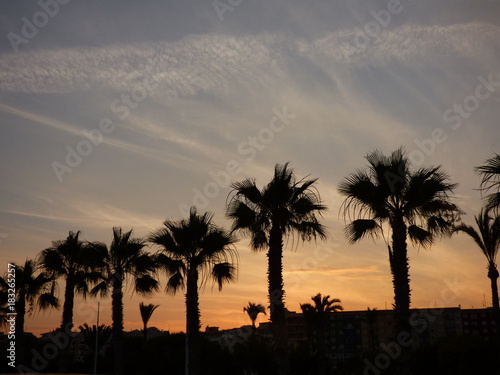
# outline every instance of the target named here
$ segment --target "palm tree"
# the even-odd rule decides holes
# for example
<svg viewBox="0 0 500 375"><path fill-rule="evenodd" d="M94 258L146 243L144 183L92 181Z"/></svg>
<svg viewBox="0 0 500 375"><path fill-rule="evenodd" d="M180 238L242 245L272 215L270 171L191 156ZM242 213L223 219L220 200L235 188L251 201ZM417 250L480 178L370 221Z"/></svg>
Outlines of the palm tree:
<svg viewBox="0 0 500 375"><path fill-rule="evenodd" d="M163 226L152 233L148 239L153 243L162 247L157 256L158 263L162 265L168 276L166 292L174 294L186 285L186 375L197 375L201 373L199 338L200 323L199 294L198 288L210 278L217 282L220 291L224 282L234 281L236 268L233 262L235 254L232 246L236 240L232 235L213 223L213 217L211 213L198 214L195 208L191 208L189 218L178 221L166 220Z"/></svg>
<svg viewBox="0 0 500 375"><path fill-rule="evenodd" d="M326 359L326 350L324 334L326 321L328 314L334 312L343 311L343 307L339 304L341 303L340 299L335 298L331 299L329 295L323 297L321 292L311 298L314 304L306 303L300 305L303 315L312 331L316 339L317 351L319 359L319 374L327 374Z"/></svg>
<svg viewBox="0 0 500 375"><path fill-rule="evenodd" d="M257 187L254 179L248 179L232 184L233 191L227 209L227 216L233 220L232 230L241 232L251 237L250 247L256 251L267 249L268 267L268 289L270 304L270 315L277 347L281 374L289 373L287 359L287 347L282 258L283 254L283 239L289 236L299 235L303 241L308 241L319 236L322 240L326 238L326 228L318 222L318 216L327 209L322 203L320 196L314 185L317 179L305 179L297 180L292 169L286 163L282 165L276 164L273 178L262 190Z"/></svg>
<svg viewBox="0 0 500 375"><path fill-rule="evenodd" d="M481 188L482 191L488 191L497 189L497 191L492 193L487 196L486 208L490 210L494 208L498 208L500 205L500 154L496 154L488 160L486 160L485 165L480 166L475 168L476 172L482 175Z"/></svg>
<svg viewBox="0 0 500 375"><path fill-rule="evenodd" d="M266 312L264 306L260 304L257 304L249 302L247 306L243 308L243 312L246 312L251 320L252 324L252 327L255 332L256 327L255 323L257 318L260 313L262 313L266 316Z"/></svg>
<svg viewBox="0 0 500 375"><path fill-rule="evenodd" d="M103 280L90 291L93 296L99 294L104 297L108 295L110 289L112 289L112 332L114 371L116 375L123 375L123 289L128 279L132 278L133 282L132 292L136 292L142 295L148 295L158 290L158 281L153 277L156 270L156 265L153 256L144 250L145 244L144 240L139 238L132 238L132 229L124 234L121 228L113 227L113 240L109 248L103 243L97 242L90 244L98 253L104 263Z"/></svg>
<svg viewBox="0 0 500 375"><path fill-rule="evenodd" d="M78 327L83 336L86 346L90 349L90 353L94 361L97 359L97 356L103 356L102 351L112 336L112 328L109 326L103 324L98 326L94 325L90 326L86 323Z"/></svg>
<svg viewBox="0 0 500 375"><path fill-rule="evenodd" d="M76 232L70 231L68 236L65 240L53 241L52 246L42 251L39 256L39 263L50 276L57 279L61 277L65 279L65 288L63 309L60 330L62 333L66 334L69 339L61 357L60 372L68 372L69 368L69 351L71 339L70 333L73 326L73 312L75 292L81 294L85 298L89 291L88 286L88 282L92 280L96 280L100 273L96 271L91 271L91 267L96 265L91 262L96 260L91 247L85 246L84 242L79 240L80 231Z"/></svg>
<svg viewBox="0 0 500 375"><path fill-rule="evenodd" d="M143 330L144 342L146 342L147 338L147 325L153 313L159 306L159 305L150 304L146 305L145 304L141 302L139 305L141 317L143 322Z"/></svg>
<svg viewBox="0 0 500 375"><path fill-rule="evenodd" d="M490 212L487 208L483 208L478 216L475 216L475 220L478 230L471 226L462 223L455 228L455 232L461 232L465 233L471 237L487 259L488 265L488 279L490 277L492 294L492 305L495 311L500 310L497 281L499 274L496 263L496 258L500 244L500 215L491 216Z"/></svg>
<svg viewBox="0 0 500 375"><path fill-rule="evenodd" d="M423 168L413 171L403 148L400 148L387 157L377 150L365 156L369 164L368 170L359 170L347 176L340 184L338 190L346 198L343 204L344 219L353 220L346 226L346 232L349 242L354 243L369 235L375 236L381 233L387 245L395 295L396 325L398 330L410 331L408 316L410 304L409 261L407 253L407 237L415 244L427 247L431 245L437 236L452 233L453 225L460 213L458 207L450 201L450 196L457 184L448 182L448 175L439 167ZM385 234L384 224L391 237L390 243Z"/></svg>
<svg viewBox="0 0 500 375"><path fill-rule="evenodd" d="M37 309L44 310L53 307L59 307L58 299L55 295L56 280L42 270L40 264L35 260L27 259L23 266L15 265L15 301L16 323L16 362L20 365L24 365L25 355L23 345L25 316L33 314ZM1 279L0 284L3 289L7 284L7 275Z"/></svg>

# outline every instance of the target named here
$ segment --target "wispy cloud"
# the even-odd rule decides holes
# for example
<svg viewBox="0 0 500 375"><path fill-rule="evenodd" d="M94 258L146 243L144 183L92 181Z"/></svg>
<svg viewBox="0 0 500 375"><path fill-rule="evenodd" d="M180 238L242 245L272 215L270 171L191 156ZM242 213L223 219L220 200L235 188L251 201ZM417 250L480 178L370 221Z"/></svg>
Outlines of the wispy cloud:
<svg viewBox="0 0 500 375"><path fill-rule="evenodd" d="M335 267L322 267L307 269L299 269L285 270L284 273L287 274L308 274L336 276L342 279L354 279L367 278L371 279L384 273L377 267L375 266L366 266L364 267L334 268Z"/></svg>
<svg viewBox="0 0 500 375"><path fill-rule="evenodd" d="M162 95L173 97L188 97L207 91L224 91L228 86L250 81L264 87L270 86L270 81L281 80L290 68L287 58L300 56L309 60L329 73L345 73L343 68L353 69L359 66L381 66L396 62L418 66L442 63L460 57L473 59L480 55L485 68L496 66L500 42L497 37L500 32L499 26L477 22L445 26L427 26L411 24L389 30L383 30L373 43L369 43L363 51L352 55L350 61L346 60L346 45L352 43L357 32L354 28L327 34L311 43L299 38L269 33L251 36L193 35L176 42L145 43L126 45L112 45L105 48L73 48L5 54L0 57L0 90L7 92L46 93L65 93L99 88L116 90L120 92L127 91L152 75L159 84Z"/></svg>

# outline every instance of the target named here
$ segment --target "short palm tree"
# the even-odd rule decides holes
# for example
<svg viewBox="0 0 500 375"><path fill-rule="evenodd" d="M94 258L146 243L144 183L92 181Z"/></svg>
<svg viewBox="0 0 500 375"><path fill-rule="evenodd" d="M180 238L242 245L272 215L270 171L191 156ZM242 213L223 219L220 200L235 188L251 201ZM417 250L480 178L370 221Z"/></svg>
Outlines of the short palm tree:
<svg viewBox="0 0 500 375"><path fill-rule="evenodd" d="M55 290L56 286L55 279L43 271L39 263L35 260L27 259L23 265L15 265L15 300L16 322L16 362L20 365L24 365L25 355L23 345L25 316L33 314L37 309L44 310L52 307L56 308L59 307L59 302L55 294ZM0 285L5 286L7 285L6 281L7 277L1 279Z"/></svg>
<svg viewBox="0 0 500 375"><path fill-rule="evenodd" d="M112 333L114 370L116 375L123 375L123 288L130 278L133 283L132 291L144 295L148 295L158 290L159 285L154 276L156 269L154 257L144 250L145 240L138 238L132 238L132 230L123 233L121 228L114 227L113 232L113 239L109 249L104 243L96 242L89 244L96 250L104 264L104 269L101 282L96 285L91 291L92 296L99 294L104 297L108 295L110 288L112 292Z"/></svg>
<svg viewBox="0 0 500 375"><path fill-rule="evenodd" d="M143 332L144 342L146 342L147 338L147 326L150 319L153 313L159 306L159 305L150 304L146 305L145 304L141 302L139 305L140 310L141 318L143 322Z"/></svg>
<svg viewBox="0 0 500 375"><path fill-rule="evenodd" d="M105 348L112 336L112 328L109 326L103 324L98 326L94 325L90 326L86 323L78 327L83 336L86 346L90 349L90 353L94 361L103 356L103 349ZM95 362L93 367L97 368L97 364Z"/></svg>
<svg viewBox="0 0 500 375"><path fill-rule="evenodd" d="M315 338L318 358L319 359L318 368L319 375L327 374L326 353L326 346L324 332L327 328L324 326L327 324L328 314L334 312L343 311L343 307L339 304L342 302L338 298L330 299L330 295L324 296L320 293L319 293L311 298L314 304L306 303L300 305L303 315L307 322Z"/></svg>
<svg viewBox="0 0 500 375"><path fill-rule="evenodd" d="M492 306L497 311L500 309L497 282L499 275L496 263L496 258L500 244L500 215L490 216L491 212L487 208L483 208L478 216L475 216L475 220L477 227L477 231L474 227L464 224L458 225L455 229L456 232L461 232L465 233L471 237L487 259L488 265L488 271L487 275L491 282L492 298Z"/></svg>
<svg viewBox="0 0 500 375"><path fill-rule="evenodd" d="M260 313L266 315L266 312L264 306L260 304L257 304L249 302L247 306L243 308L243 312L246 312L251 320L252 324L252 327L255 332L256 327L255 323L257 318Z"/></svg>
<svg viewBox="0 0 500 375"><path fill-rule="evenodd" d="M387 245L393 282L397 326L398 330L409 330L408 316L410 305L409 259L407 253L407 237L415 244L427 247L431 245L437 236L452 233L452 228L460 213L458 207L450 201L450 195L456 185L448 181L448 176L440 167L420 168L412 171L410 162L403 149L400 148L387 157L377 150L365 156L369 164L367 170L359 170L347 176L339 185L338 191L347 198L343 202L344 219L351 221L345 229L349 242L354 243L368 236L382 235Z"/></svg>
<svg viewBox="0 0 500 375"><path fill-rule="evenodd" d="M287 362L288 354L286 332L286 323L284 299L283 268L282 260L283 254L283 240L289 236L299 235L303 241L319 238L324 240L327 236L325 227L319 223L318 218L326 209L315 186L317 179L305 179L297 180L292 170L286 162L284 165L277 164L271 181L261 189L257 187L254 179L247 179L231 185L233 189L227 209L227 216L233 220L232 230L237 231L250 236L251 240L250 245L253 250L258 251L267 249L268 267L268 289L270 305L270 315L277 347L280 370L280 374L285 374L289 372Z"/></svg>
<svg viewBox="0 0 500 375"><path fill-rule="evenodd" d="M236 254L232 246L236 240L232 235L213 223L213 217L211 213L198 214L196 208L191 208L189 218L178 221L166 220L163 226L152 233L148 240L162 248L157 257L157 263L162 265L168 276L166 293L175 293L186 286L186 375L199 375L201 372L199 335L200 325L199 292L198 288L210 278L217 282L220 291L224 282L229 282L235 279L236 266L233 261Z"/></svg>
<svg viewBox="0 0 500 375"><path fill-rule="evenodd" d="M85 298L89 290L88 282L93 280L96 281L100 273L91 270L92 266L96 266L95 259L92 255L93 252L91 247L85 246L85 243L79 239L80 232L69 232L68 237L64 240L54 241L50 247L42 251L39 255L39 260L40 264L51 277L65 279L65 287L62 320L60 330L68 335L68 344L63 350L63 354L61 357L60 372L68 372L69 368L69 352L71 337L70 333L73 326L73 312L75 292L80 294Z"/></svg>
<svg viewBox="0 0 500 375"><path fill-rule="evenodd" d="M484 165L475 168L476 172L482 175L481 190L484 191L497 190L487 196L486 208L490 210L494 208L498 208L500 205L500 154L495 154L494 156L487 160Z"/></svg>

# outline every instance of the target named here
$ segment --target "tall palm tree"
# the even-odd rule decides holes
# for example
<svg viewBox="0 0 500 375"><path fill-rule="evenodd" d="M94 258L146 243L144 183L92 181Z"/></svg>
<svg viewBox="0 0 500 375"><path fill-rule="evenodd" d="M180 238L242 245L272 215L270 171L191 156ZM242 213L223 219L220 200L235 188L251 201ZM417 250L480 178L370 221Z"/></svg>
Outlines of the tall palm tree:
<svg viewBox="0 0 500 375"><path fill-rule="evenodd" d="M56 284L54 278L43 271L39 263L35 260L27 259L23 265L15 265L15 295L16 329L16 362L20 365L24 365L25 355L23 344L24 344L24 331L25 315L30 315L38 310L44 310L52 307L56 308L60 306L55 293ZM6 284L7 274L0 282L3 289Z"/></svg>
<svg viewBox="0 0 500 375"><path fill-rule="evenodd" d="M489 209L498 208L500 205L500 154L495 154L494 156L487 160L484 165L475 168L476 172L482 175L481 188L482 191L488 191L497 189L497 191L490 194L486 197L487 199L486 208Z"/></svg>
<svg viewBox="0 0 500 375"><path fill-rule="evenodd" d="M330 313L339 311L343 311L343 307L339 304L341 303L340 299L335 298L331 299L329 295L323 297L321 292L311 298L314 304L306 303L300 305L303 315L312 331L312 336L315 335L319 363L318 364L318 371L320 375L327 374L326 353L326 349L324 333L327 316Z"/></svg>
<svg viewBox="0 0 500 375"><path fill-rule="evenodd" d="M241 232L251 237L250 245L253 250L258 251L267 249L268 267L268 289L270 304L270 315L277 347L280 370L280 374L288 374L287 353L286 323L284 299L283 268L282 262L283 252L283 240L289 236L299 235L304 242L319 237L324 240L327 236L325 227L319 223L318 218L326 209L315 186L317 179L303 179L297 180L292 170L286 162L284 165L277 164L271 181L261 189L257 187L254 179L248 179L232 184L233 191L227 207L227 216L233 220L232 230Z"/></svg>
<svg viewBox="0 0 500 375"><path fill-rule="evenodd" d="M109 249L104 243L96 242L90 244L98 253L105 264L102 281L91 290L92 295L107 296L111 288L112 292L112 332L114 371L116 375L123 375L123 288L128 280L132 279L133 285L132 290L142 295L148 295L158 290L159 285L157 280L153 277L156 270L156 264L153 256L144 250L145 240L138 238L132 238L132 230L123 233L121 228L113 227L113 239Z"/></svg>
<svg viewBox="0 0 500 375"><path fill-rule="evenodd" d="M150 304L146 305L145 304L141 302L139 305L141 317L143 322L143 332L144 342L146 342L147 338L147 326L150 319L153 313L159 306L159 305Z"/></svg>
<svg viewBox="0 0 500 375"><path fill-rule="evenodd" d="M366 157L369 164L367 170L359 170L347 176L339 185L338 191L347 198L343 201L343 212L345 220L353 220L346 226L346 234L350 242L354 243L370 235L375 236L382 234L387 246L395 296L396 326L398 330L409 330L408 316L410 303L409 259L407 253L407 237L415 244L427 247L431 245L437 236L444 234L451 234L453 226L460 212L457 206L451 202L450 195L457 184L448 182L448 176L440 167L420 168L413 171L403 148L399 148L388 157L377 151L369 153ZM390 234L391 240L385 235L386 231Z"/></svg>
<svg viewBox="0 0 500 375"><path fill-rule="evenodd" d="M68 335L67 345L63 349L63 353L60 364L60 372L68 372L69 368L69 351L71 339L70 333L73 326L73 312L75 292L80 294L85 298L89 291L88 282L94 280L95 282L100 274L98 271L91 271L92 267L96 265L97 258L93 254L92 248L86 245L79 239L80 231L76 232L70 231L68 236L65 240L53 241L52 246L42 251L39 255L39 260L40 264L51 277L65 279L65 287L62 319L60 331Z"/></svg>
<svg viewBox="0 0 500 375"><path fill-rule="evenodd" d="M249 302L247 306L243 308L243 311L247 313L252 323L252 327L255 332L256 327L255 323L257 318L260 313L262 313L266 316L266 312L264 306L260 304L257 304Z"/></svg>
<svg viewBox="0 0 500 375"><path fill-rule="evenodd" d="M201 373L199 338L200 322L199 297L199 286L204 284L210 278L217 282L220 291L224 282L229 282L235 279L236 267L233 260L236 255L232 246L236 240L232 235L213 223L213 217L211 213L198 214L196 208L191 208L189 218L178 221L166 220L163 226L152 233L148 240L162 248L157 257L158 264L161 264L169 277L166 288L166 293L175 293L186 286L186 375L197 375Z"/></svg>
<svg viewBox="0 0 500 375"><path fill-rule="evenodd" d="M500 215L490 216L491 211L483 208L478 216L475 216L475 220L478 230L471 226L462 223L455 228L455 232L461 232L465 233L471 237L487 259L488 265L488 271L487 276L490 278L492 294L492 305L495 311L500 310L497 281L499 274L496 263L496 258L500 245Z"/></svg>

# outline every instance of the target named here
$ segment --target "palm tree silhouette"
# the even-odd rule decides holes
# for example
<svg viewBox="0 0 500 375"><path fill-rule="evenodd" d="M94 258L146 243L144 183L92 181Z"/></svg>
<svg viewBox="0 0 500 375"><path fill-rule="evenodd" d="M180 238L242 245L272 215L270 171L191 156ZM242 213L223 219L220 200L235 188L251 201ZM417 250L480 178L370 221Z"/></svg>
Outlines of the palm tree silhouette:
<svg viewBox="0 0 500 375"><path fill-rule="evenodd" d="M96 281L101 273L90 271L92 265L91 261L96 258L91 255L93 249L85 245L79 238L80 232L69 232L68 236L65 240L53 241L52 246L42 251L39 255L39 261L41 265L48 274L55 278L63 277L65 281L64 301L60 331L68 335L68 344L62 349L63 355L61 355L60 372L68 372L70 359L69 352L71 337L70 333L73 326L73 312L75 292L82 294L84 299L89 291L88 282L92 280Z"/></svg>
<svg viewBox="0 0 500 375"><path fill-rule="evenodd" d="M455 228L455 232L461 232L465 233L471 237L480 249L486 258L488 263L488 271L487 275L491 282L492 298L492 305L495 311L500 310L497 281L499 274L496 263L496 258L500 244L500 215L491 216L490 212L487 208L483 208L478 216L475 216L475 220L478 230L471 226L462 223Z"/></svg>
<svg viewBox="0 0 500 375"><path fill-rule="evenodd" d="M413 243L426 247L430 246L438 235L451 234L453 226L460 212L457 206L450 201L449 197L456 185L448 181L448 176L440 167L422 168L413 171L403 148L400 148L387 157L379 151L370 152L366 157L369 164L367 170L359 170L349 175L339 184L338 191L347 198L343 202L344 218L353 221L346 226L346 232L349 242L354 243L369 235L373 236L382 235L387 245L395 295L396 327L399 331L410 331L408 317L410 301L409 259L407 253L407 236ZM387 225L392 239L390 243L384 234L383 225Z"/></svg>
<svg viewBox="0 0 500 375"><path fill-rule="evenodd" d="M128 232L123 233L121 228L115 227L113 230L113 239L109 249L104 243L96 242L90 244L98 253L101 259L104 263L104 270L102 276L102 281L90 291L93 296L99 294L104 297L108 295L110 289L112 289L112 332L114 371L116 375L123 375L123 289L125 284L129 278L133 278L133 286L132 290L142 295L147 295L158 290L159 284L153 277L156 270L156 265L153 256L144 250L145 244L144 240L139 238L131 238L132 230Z"/></svg>
<svg viewBox="0 0 500 375"><path fill-rule="evenodd" d="M45 272L36 260L27 259L23 265L15 265L15 292L16 334L15 338L16 346L16 361L18 365L24 365L25 353L23 346L24 342L24 326L26 314L30 315L38 309L43 310L53 307L58 308L60 303L55 295L55 290L56 286L55 279ZM0 284L4 289L7 285L7 275L1 279Z"/></svg>
<svg viewBox="0 0 500 375"><path fill-rule="evenodd" d="M267 249L268 267L268 289L270 304L270 316L277 348L280 374L289 374L288 357L284 295L282 259L283 255L283 239L290 235L298 234L303 241L314 239L319 236L322 240L326 238L326 228L318 222L317 216L327 209L322 203L320 196L314 185L317 179L302 179L297 181L292 170L286 162L284 165L277 164L271 181L259 191L254 179L248 179L232 184L233 191L227 207L227 216L233 220L232 230L248 234L251 238L250 247L256 251Z"/></svg>
<svg viewBox="0 0 500 375"><path fill-rule="evenodd" d="M343 307L339 304L341 303L340 299L335 298L331 299L329 295L323 297L321 292L311 298L314 304L306 303L300 305L303 315L312 331L312 336L315 336L316 340L319 370L319 375L327 374L326 357L326 349L324 333L327 316L327 314L339 311L343 311Z"/></svg>
<svg viewBox="0 0 500 375"><path fill-rule="evenodd" d="M159 305L150 304L146 305L145 304L141 302L139 305L141 317L143 322L143 332L144 342L146 342L147 338L147 325L153 313L159 306Z"/></svg>
<svg viewBox="0 0 500 375"><path fill-rule="evenodd" d="M90 350L90 355L91 353L94 360L97 358L95 355L97 351L97 356L102 356L101 350L105 346L112 336L112 328L109 326L103 324L98 326L94 325L90 326L86 323L78 327L80 331L83 335L84 341L86 345Z"/></svg>
<svg viewBox="0 0 500 375"><path fill-rule="evenodd" d="M255 332L256 327L255 323L257 318L260 313L262 313L266 316L266 312L264 306L260 304L257 304L249 302L247 306L243 308L243 311L247 313L252 323L252 327Z"/></svg>
<svg viewBox="0 0 500 375"><path fill-rule="evenodd" d="M484 165L475 168L475 171L481 175L482 175L482 179L480 187L482 191L498 190L490 194L486 198L486 209L490 210L494 208L498 208L500 205L500 154L495 154L494 156L487 160Z"/></svg>
<svg viewBox="0 0 500 375"><path fill-rule="evenodd" d="M189 218L178 221L166 220L163 227L153 232L149 237L149 241L162 247L157 256L157 261L166 271L168 278L166 289L167 293L175 293L186 286L186 375L197 375L201 374L199 331L201 326L199 304L199 284L203 285L209 278L213 279L221 290L223 283L233 281L235 277L236 268L233 261L235 253L232 247L235 239L232 235L213 223L213 217L211 213L198 214L196 208L192 207L190 211Z"/></svg>

